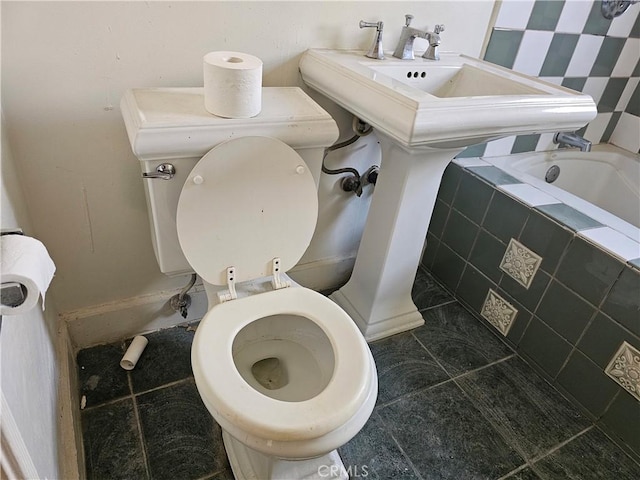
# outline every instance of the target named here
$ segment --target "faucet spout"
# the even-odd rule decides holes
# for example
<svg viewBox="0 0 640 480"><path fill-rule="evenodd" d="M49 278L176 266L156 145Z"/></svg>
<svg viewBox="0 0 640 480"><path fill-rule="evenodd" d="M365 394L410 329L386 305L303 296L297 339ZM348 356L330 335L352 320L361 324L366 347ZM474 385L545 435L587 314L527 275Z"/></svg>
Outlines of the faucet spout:
<svg viewBox="0 0 640 480"><path fill-rule="evenodd" d="M558 144L560 148L575 147L579 149L584 152L591 152L592 143L588 140L580 136L574 132L559 132L555 134L553 139L553 143Z"/></svg>
<svg viewBox="0 0 640 480"><path fill-rule="evenodd" d="M402 29L401 35L395 50L392 56L405 60L414 59L414 53L413 46L415 38L422 38L427 39L430 33L430 32L423 31L409 26L414 16L406 13L405 18L405 25Z"/></svg>

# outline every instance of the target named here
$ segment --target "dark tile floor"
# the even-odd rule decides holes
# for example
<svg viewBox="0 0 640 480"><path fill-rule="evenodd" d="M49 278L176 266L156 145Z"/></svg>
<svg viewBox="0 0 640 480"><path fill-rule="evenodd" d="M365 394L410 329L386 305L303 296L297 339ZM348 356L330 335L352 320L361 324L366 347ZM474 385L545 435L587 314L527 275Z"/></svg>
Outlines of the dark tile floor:
<svg viewBox="0 0 640 480"><path fill-rule="evenodd" d="M432 479L639 479L640 465L626 454L513 353L504 343L456 302L424 271L420 271L414 287L414 298L426 320L425 326L370 344L377 364L380 385L377 405L367 426L339 451L352 478L387 479L401 478ZM194 328L177 327L147 335L150 342L134 371L125 372L118 363L129 341L82 350L78 355L79 379L86 406L81 412L88 479L233 479L222 444L220 430L200 400L191 372L189 357Z"/></svg>

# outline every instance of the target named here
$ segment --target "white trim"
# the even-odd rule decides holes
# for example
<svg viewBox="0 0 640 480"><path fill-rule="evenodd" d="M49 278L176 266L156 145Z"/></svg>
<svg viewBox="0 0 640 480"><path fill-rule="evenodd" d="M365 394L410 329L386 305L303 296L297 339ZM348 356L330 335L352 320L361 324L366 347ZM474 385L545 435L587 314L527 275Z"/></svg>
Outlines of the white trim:
<svg viewBox="0 0 640 480"><path fill-rule="evenodd" d="M40 478L34 463L25 444L11 411L3 393L1 393L1 408L0 412L2 419L0 426L0 463L2 466L3 472L7 474L8 480L19 479L35 479Z"/></svg>

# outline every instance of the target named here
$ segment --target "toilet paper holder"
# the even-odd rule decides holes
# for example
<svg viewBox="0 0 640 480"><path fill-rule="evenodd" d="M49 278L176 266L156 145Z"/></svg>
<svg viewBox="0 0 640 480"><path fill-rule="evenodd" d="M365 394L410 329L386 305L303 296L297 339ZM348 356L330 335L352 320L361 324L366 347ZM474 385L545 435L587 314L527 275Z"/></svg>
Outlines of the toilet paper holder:
<svg viewBox="0 0 640 480"><path fill-rule="evenodd" d="M23 304L26 298L27 293L25 285L15 282L5 282L0 285L0 304L11 307L17 307ZM9 230L4 230L0 231L0 236L9 235L23 235L22 229L11 229Z"/></svg>

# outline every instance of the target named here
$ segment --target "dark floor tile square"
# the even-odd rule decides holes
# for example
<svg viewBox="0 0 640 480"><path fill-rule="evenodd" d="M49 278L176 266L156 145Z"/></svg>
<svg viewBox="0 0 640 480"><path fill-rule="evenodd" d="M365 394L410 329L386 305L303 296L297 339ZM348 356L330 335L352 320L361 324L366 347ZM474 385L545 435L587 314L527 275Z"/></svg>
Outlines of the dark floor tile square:
<svg viewBox="0 0 640 480"><path fill-rule="evenodd" d="M426 239L426 243L421 261L421 265L430 270L432 268L440 243L439 239L432 234L428 232Z"/></svg>
<svg viewBox="0 0 640 480"><path fill-rule="evenodd" d="M533 464L533 469L544 480L570 479L591 480L636 480L640 475L640 467L619 449L601 432L594 427L587 432Z"/></svg>
<svg viewBox="0 0 640 480"><path fill-rule="evenodd" d="M80 395L86 397L86 406L91 407L123 396L130 395L127 372L120 367L120 361L124 353L121 343L106 345L102 345L82 350L77 354L78 376Z"/></svg>
<svg viewBox="0 0 640 480"><path fill-rule="evenodd" d="M519 358L514 357L461 378L456 381L473 400L474 404L500 433L506 441L529 460L547 451L570 438L587 427L591 423L573 407L566 400Z"/></svg>
<svg viewBox="0 0 640 480"><path fill-rule="evenodd" d="M433 358L420 344L410 332L406 332L369 344L375 360L378 374L378 404L384 404L405 394L413 392L438 383L449 378L447 374L436 362Z"/></svg>
<svg viewBox="0 0 640 480"><path fill-rule="evenodd" d="M560 264L556 275L557 279L580 295L594 306L599 306L602 300L622 271L623 264L607 253L580 238L575 238L572 242Z"/></svg>
<svg viewBox="0 0 640 480"><path fill-rule="evenodd" d="M523 459L510 447L482 416L465 395L452 381L442 385L405 397L394 403L380 409L379 413L389 430L425 480L488 478L497 478L506 474L524 463Z"/></svg>
<svg viewBox="0 0 640 480"><path fill-rule="evenodd" d="M493 334L458 303L452 303L422 312L426 323L412 332L446 370L451 375L457 375L475 369L511 355L513 352Z"/></svg>
<svg viewBox="0 0 640 480"><path fill-rule="evenodd" d="M429 308L453 301L453 297L441 286L435 280L432 275L422 268L419 268L414 283L412 290L412 298L419 310L423 310Z"/></svg>
<svg viewBox="0 0 640 480"><path fill-rule="evenodd" d="M194 330L181 327L175 327L145 335L149 342L138 362L135 369L130 372L134 392L138 393L176 381L184 379L192 375L191 362L191 346L194 334Z"/></svg>
<svg viewBox="0 0 640 480"><path fill-rule="evenodd" d="M365 478L373 480L410 479L418 478L410 463L400 450L386 429L378 415L375 411L361 431L351 440L339 449L339 453L348 472L351 472L351 478Z"/></svg>
<svg viewBox="0 0 640 480"><path fill-rule="evenodd" d="M136 396L151 476L155 479L197 479L223 470L228 464L222 440L220 427L216 424L201 400L194 383L189 381Z"/></svg>
<svg viewBox="0 0 640 480"><path fill-rule="evenodd" d="M443 201L450 206L452 203L456 193L460 179L463 174L463 169L454 163L449 163L444 172L437 195L437 198Z"/></svg>
<svg viewBox="0 0 640 480"><path fill-rule="evenodd" d="M87 410L81 412L83 439L87 479L142 479L149 478L145 464L141 441L132 399L124 399L117 402Z"/></svg>

